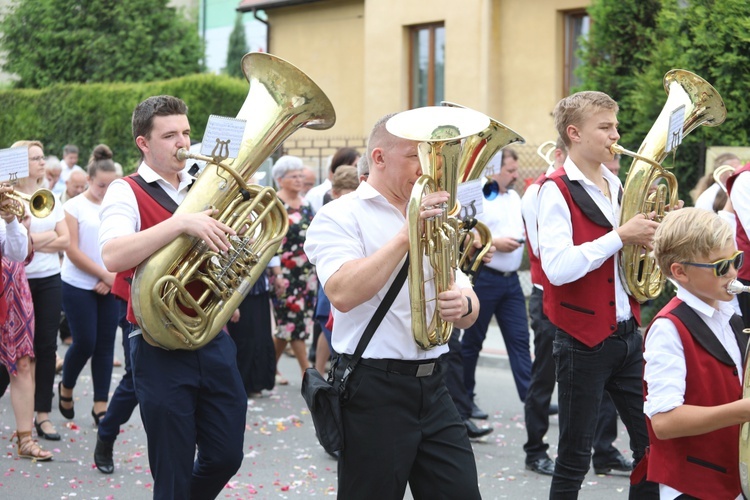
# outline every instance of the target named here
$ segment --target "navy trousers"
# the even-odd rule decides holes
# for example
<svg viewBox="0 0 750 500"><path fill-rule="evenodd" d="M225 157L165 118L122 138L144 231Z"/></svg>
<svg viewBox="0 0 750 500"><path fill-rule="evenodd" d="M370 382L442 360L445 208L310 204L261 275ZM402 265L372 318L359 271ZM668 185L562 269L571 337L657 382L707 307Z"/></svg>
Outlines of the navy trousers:
<svg viewBox="0 0 750 500"><path fill-rule="evenodd" d="M474 289L480 303L479 314L475 324L465 330L462 340L462 354L464 366L464 381L469 395L473 400L475 384L475 373L479 355L491 320L494 315L502 333L519 397L521 401L525 400L531 377L532 360L530 355L529 332L525 299L517 273L507 276L502 276L485 267L476 278Z"/></svg>
<svg viewBox="0 0 750 500"><path fill-rule="evenodd" d="M154 499L215 499L242 464L247 399L236 361L236 347L228 334L221 332L210 343L196 351L179 350L169 351L149 345L140 334L130 338L131 358L135 390L148 440L149 463L154 480Z"/></svg>
<svg viewBox="0 0 750 500"><path fill-rule="evenodd" d="M138 403L134 389L130 356L130 341L129 336L135 326L127 320L127 302L117 298L119 309L119 324L122 334L122 344L124 353L125 373L119 383L109 403L106 414L100 422L98 430L98 438L108 443L114 442L119 434L120 427L129 420Z"/></svg>

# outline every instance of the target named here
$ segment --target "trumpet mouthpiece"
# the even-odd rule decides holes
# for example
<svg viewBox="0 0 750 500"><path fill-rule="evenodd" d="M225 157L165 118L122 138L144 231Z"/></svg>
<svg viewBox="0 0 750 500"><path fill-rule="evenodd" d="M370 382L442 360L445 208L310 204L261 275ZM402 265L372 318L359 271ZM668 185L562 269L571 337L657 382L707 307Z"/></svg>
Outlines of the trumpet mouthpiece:
<svg viewBox="0 0 750 500"><path fill-rule="evenodd" d="M750 292L750 286L743 285L738 279L733 279L727 286L727 292L734 295L737 295L744 292Z"/></svg>

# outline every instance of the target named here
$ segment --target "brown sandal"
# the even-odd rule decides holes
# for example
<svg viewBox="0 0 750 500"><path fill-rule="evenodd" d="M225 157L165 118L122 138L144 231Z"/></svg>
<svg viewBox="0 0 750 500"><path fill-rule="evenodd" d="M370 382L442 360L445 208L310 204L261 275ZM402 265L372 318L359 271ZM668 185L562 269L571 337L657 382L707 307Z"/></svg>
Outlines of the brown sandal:
<svg viewBox="0 0 750 500"><path fill-rule="evenodd" d="M31 431L26 431L22 432L18 431L14 434L17 439L17 456L20 458L30 459L34 461L46 461L51 460L53 456L51 452L43 450L31 436Z"/></svg>

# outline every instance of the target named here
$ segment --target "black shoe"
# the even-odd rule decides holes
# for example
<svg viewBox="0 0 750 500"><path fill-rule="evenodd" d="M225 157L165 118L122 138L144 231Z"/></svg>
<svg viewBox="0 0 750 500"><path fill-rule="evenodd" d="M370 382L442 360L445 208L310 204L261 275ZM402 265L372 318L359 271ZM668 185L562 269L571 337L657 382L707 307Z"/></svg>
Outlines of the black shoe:
<svg viewBox="0 0 750 500"><path fill-rule="evenodd" d="M58 404L60 413L67 419L73 419L75 414L74 407L68 408L64 408L62 405L63 402L70 403L74 402L72 397L63 397L61 390L62 386L62 382L58 382L58 400L59 398Z"/></svg>
<svg viewBox="0 0 750 500"><path fill-rule="evenodd" d="M594 465L594 470L596 474L606 474L612 471L631 472L633 469L633 461L626 458L621 454L617 457L602 465Z"/></svg>
<svg viewBox="0 0 750 500"><path fill-rule="evenodd" d="M98 426L100 422L100 421L106 414L106 410L98 413L95 413L94 409L92 407L91 414L94 420L96 426Z"/></svg>
<svg viewBox="0 0 750 500"><path fill-rule="evenodd" d="M490 427L485 427L479 428L474 422L469 419L464 420L464 425L466 426L467 432L469 438L474 439L482 437L492 433L494 429Z"/></svg>
<svg viewBox="0 0 750 500"><path fill-rule="evenodd" d="M553 461L549 457L545 457L536 460L530 463L525 464L526 469L543 475L553 475L555 466Z"/></svg>
<svg viewBox="0 0 750 500"><path fill-rule="evenodd" d="M103 441L97 436L97 440L94 453L94 458L95 464L99 471L105 474L111 474L114 472L113 451L113 443L107 443Z"/></svg>
<svg viewBox="0 0 750 500"><path fill-rule="evenodd" d="M481 409L473 402L472 401L471 418L474 419L478 419L483 420L488 419L488 414Z"/></svg>
<svg viewBox="0 0 750 500"><path fill-rule="evenodd" d="M557 404L550 404L548 411L548 415L550 416L557 415L559 412L559 408Z"/></svg>
<svg viewBox="0 0 750 500"><path fill-rule="evenodd" d="M47 440L53 441L57 441L61 440L60 434L56 432L52 433L45 433L42 428L42 424L46 422L52 423L47 419L41 422L37 423L35 419L34 423L38 436Z"/></svg>

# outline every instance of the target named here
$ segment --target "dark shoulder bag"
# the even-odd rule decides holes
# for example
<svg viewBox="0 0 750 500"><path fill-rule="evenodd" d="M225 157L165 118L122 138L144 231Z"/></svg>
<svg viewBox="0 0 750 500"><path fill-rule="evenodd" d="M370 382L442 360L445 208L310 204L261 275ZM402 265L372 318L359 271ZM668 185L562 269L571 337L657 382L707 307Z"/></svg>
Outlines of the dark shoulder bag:
<svg viewBox="0 0 750 500"><path fill-rule="evenodd" d="M358 363L364 351L404 283L408 272L408 253L405 263L372 318L364 332L352 357L339 356L333 364L326 381L315 368L308 368L304 374L301 387L301 393L307 405L313 420L319 442L328 453L334 454L341 451L344 447L343 425L341 408L342 400L345 396L346 384L349 377Z"/></svg>

